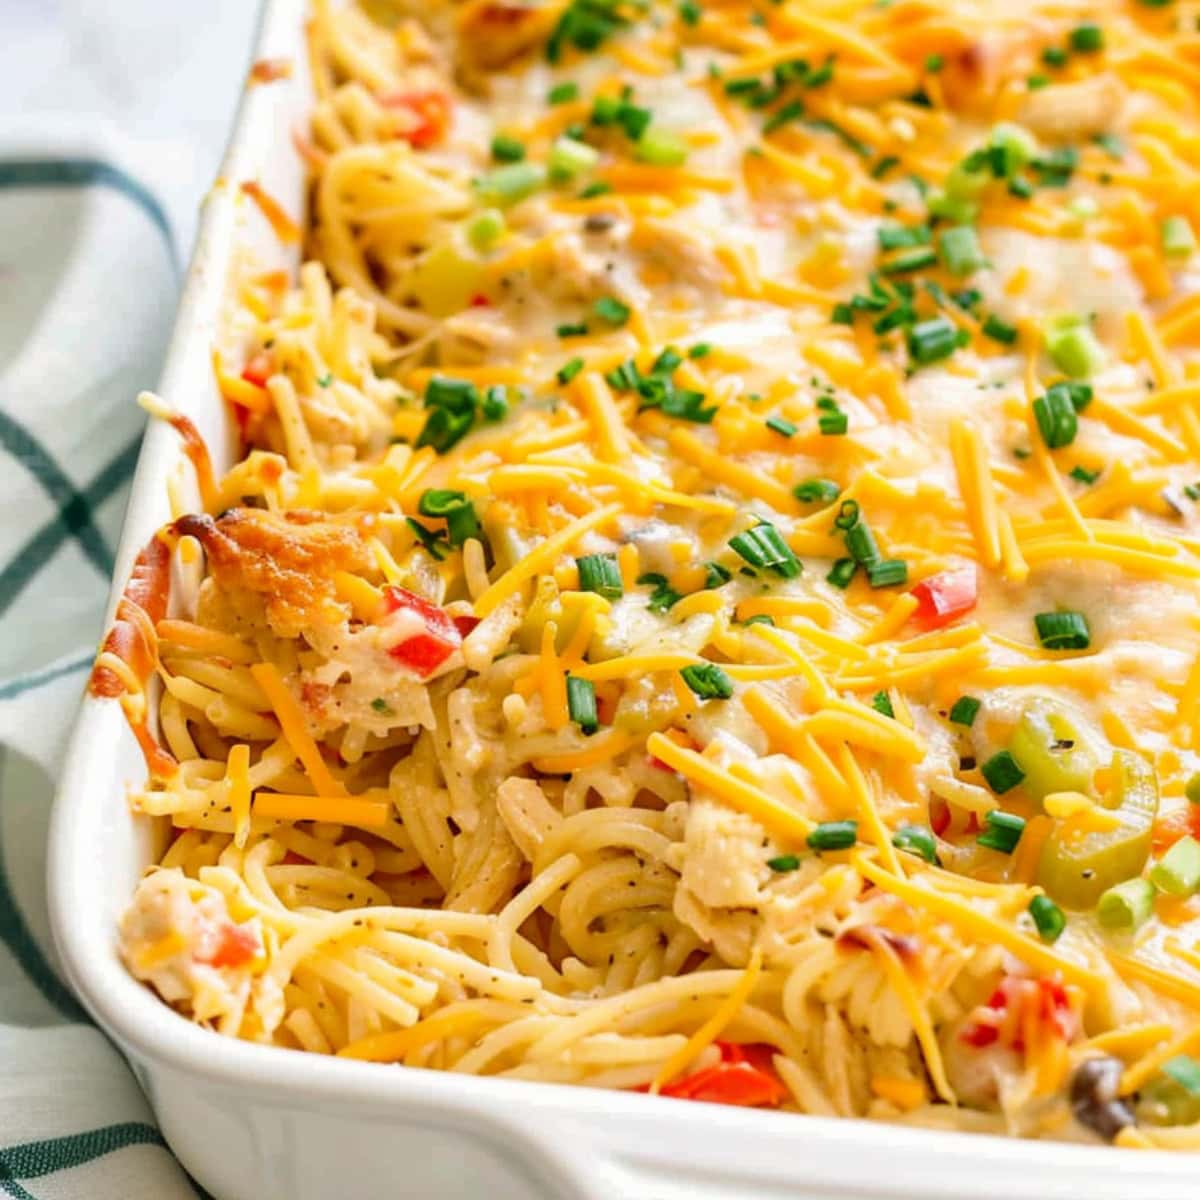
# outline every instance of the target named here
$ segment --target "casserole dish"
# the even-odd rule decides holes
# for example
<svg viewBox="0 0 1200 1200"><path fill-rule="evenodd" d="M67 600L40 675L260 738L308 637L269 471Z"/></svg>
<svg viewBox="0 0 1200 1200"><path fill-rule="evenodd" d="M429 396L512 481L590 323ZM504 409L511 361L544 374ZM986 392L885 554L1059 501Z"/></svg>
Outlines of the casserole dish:
<svg viewBox="0 0 1200 1200"><path fill-rule="evenodd" d="M130 1058L176 1154L204 1186L220 1197L421 1196L784 1196L835 1197L1066 1196L1086 1187L1093 1196L1129 1196L1132 1181L1161 1197L1183 1196L1188 1164L1151 1153L1115 1158L1085 1147L1009 1144L992 1139L678 1104L654 1098L339 1061L220 1039L179 1019L130 978L114 953L117 920L143 866L158 858L160 830L127 815L124 793L144 776L141 758L117 706L87 699L65 769L52 832L50 908L66 972L89 1008ZM300 166L280 132L301 120L308 103L299 42L304 13L295 0L279 0L267 8L258 58L294 61L294 79L248 91L222 178L210 197L161 390L170 403L194 422L221 470L232 460L232 434L209 372L209 352L225 314L230 276L244 247L266 265L287 265L268 226L242 199L241 184L255 182L292 212L301 204ZM159 423L146 438L118 566L118 580L127 578L139 547L168 519L167 487L181 460L174 431Z"/></svg>

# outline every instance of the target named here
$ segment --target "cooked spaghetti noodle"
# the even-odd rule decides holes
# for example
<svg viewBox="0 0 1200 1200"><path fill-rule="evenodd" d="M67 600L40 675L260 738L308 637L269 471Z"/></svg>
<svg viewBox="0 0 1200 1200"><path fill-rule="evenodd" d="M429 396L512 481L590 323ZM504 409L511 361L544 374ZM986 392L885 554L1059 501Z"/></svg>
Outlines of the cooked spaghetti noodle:
<svg viewBox="0 0 1200 1200"><path fill-rule="evenodd" d="M218 479L190 425L153 396L143 402L185 434L203 494L148 545L97 663L92 689L123 704L146 751L150 777L132 804L173 831L121 923L121 950L132 971L189 1018L233 1037L347 1058L935 1126L1163 1146L1195 1146L1200 1109L1200 806L1200 559L1199 36L1184 2L754 0L472 0L456 5L315 1L308 32L316 106L297 144L312 172L306 262L297 279L248 274L214 370L243 435L244 458ZM255 185L243 189L284 240L299 234L287 211Z"/></svg>

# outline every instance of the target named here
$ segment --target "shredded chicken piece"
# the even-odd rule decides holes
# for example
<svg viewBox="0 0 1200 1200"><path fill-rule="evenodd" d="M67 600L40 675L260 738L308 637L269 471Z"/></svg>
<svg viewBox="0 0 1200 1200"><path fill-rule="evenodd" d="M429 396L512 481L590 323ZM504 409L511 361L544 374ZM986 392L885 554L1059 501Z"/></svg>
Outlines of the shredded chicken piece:
<svg viewBox="0 0 1200 1200"><path fill-rule="evenodd" d="M1051 141L1064 142L1092 136L1112 127L1124 103L1126 89L1113 74L1101 74L1077 82L1053 85L1030 93L1026 99L1018 119L1038 137Z"/></svg>

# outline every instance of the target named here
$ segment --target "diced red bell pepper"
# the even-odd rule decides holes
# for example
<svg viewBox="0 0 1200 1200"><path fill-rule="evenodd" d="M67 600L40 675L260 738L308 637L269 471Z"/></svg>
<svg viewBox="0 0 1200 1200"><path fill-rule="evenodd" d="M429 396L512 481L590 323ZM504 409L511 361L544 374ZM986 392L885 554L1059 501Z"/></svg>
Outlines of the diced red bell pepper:
<svg viewBox="0 0 1200 1200"><path fill-rule="evenodd" d="M1079 1019L1072 1007L1070 997L1064 985L1056 979L1029 979L1008 974L1000 982L985 1006L976 1010L975 1019L963 1029L959 1039L969 1045L981 1048L997 1042L1009 1009L1015 1007L1023 1011L1034 1005L1039 1024L1048 1026L1055 1035L1069 1042L1079 1030ZM1014 1023L1015 1032L1011 1043L1013 1050L1024 1051L1023 1022L1019 1020Z"/></svg>
<svg viewBox="0 0 1200 1200"><path fill-rule="evenodd" d="M265 387L272 370L272 362L271 355L264 350L256 353L246 363L241 373L243 379L260 387Z"/></svg>
<svg viewBox="0 0 1200 1200"><path fill-rule="evenodd" d="M391 648L388 653L423 678L427 677L462 645L462 634L452 618L441 608L422 597L404 588L392 585L383 590L387 612L406 610L419 616L424 624L424 632L416 632Z"/></svg>
<svg viewBox="0 0 1200 1200"><path fill-rule="evenodd" d="M448 129L451 118L451 99L445 91L433 90L408 90L391 93L378 98L385 107L401 110L407 114L406 127L399 131L399 136L417 148L424 148L440 140Z"/></svg>
<svg viewBox="0 0 1200 1200"><path fill-rule="evenodd" d="M226 923L220 928L218 945L210 957L196 960L219 968L224 967L236 968L244 965L251 960L259 953L260 945L258 938L252 931L231 923Z"/></svg>
<svg viewBox="0 0 1200 1200"><path fill-rule="evenodd" d="M659 1094L676 1098L747 1107L776 1106L787 1097L786 1089L771 1069L772 1048L764 1045L742 1045L718 1041L716 1045L721 1053L721 1061L712 1067L693 1073L663 1087ZM647 1091L644 1087L635 1090Z"/></svg>
<svg viewBox="0 0 1200 1200"><path fill-rule="evenodd" d="M965 564L933 575L916 584L910 592L919 602L912 619L926 629L940 628L973 609L978 601L978 576L974 564Z"/></svg>
<svg viewBox="0 0 1200 1200"><path fill-rule="evenodd" d="M452 619L454 625L463 638L467 637L480 623L480 619L473 616L463 615L456 615Z"/></svg>

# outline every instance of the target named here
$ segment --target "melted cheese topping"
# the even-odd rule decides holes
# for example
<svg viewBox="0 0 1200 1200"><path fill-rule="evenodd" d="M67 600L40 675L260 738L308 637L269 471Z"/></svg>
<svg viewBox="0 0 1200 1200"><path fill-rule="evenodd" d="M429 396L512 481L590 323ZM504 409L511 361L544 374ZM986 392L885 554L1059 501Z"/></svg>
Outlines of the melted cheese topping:
<svg viewBox="0 0 1200 1200"><path fill-rule="evenodd" d="M162 752L137 808L171 818L177 837L124 924L125 957L174 1005L237 1036L352 1057L1039 1136L1094 1137L1124 1125L1121 1144L1187 1144L1180 1129L1162 1134L1164 1066L1190 1051L1200 977L1188 847L1159 862L1192 827L1183 793L1200 764L1200 368L1195 231L1200 230L1200 45L1187 4L820 0L464 2L409 19L386 5L315 2L309 37L317 101L301 150L311 166L313 211L299 284L248 274L213 366L247 448L200 515L182 512L160 541L210 567L156 626ZM219 907L264 929L263 949L223 1006L195 990L187 952L200 909ZM1071 1103L1072 1071L1097 1053L1119 1057L1129 1101ZM297 229L280 204L247 183L242 189L282 239ZM736 1044L767 1043L774 1067L737 1063Z"/></svg>

